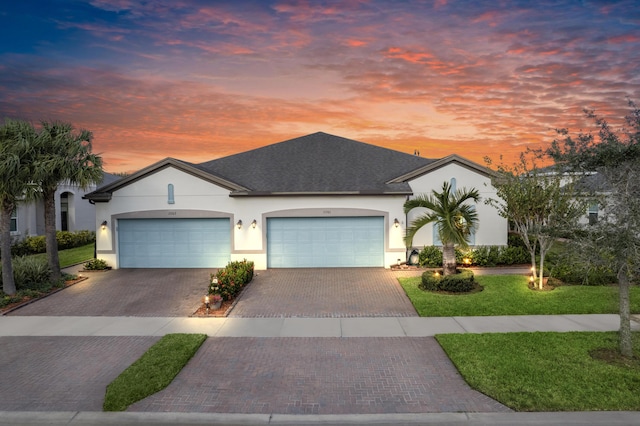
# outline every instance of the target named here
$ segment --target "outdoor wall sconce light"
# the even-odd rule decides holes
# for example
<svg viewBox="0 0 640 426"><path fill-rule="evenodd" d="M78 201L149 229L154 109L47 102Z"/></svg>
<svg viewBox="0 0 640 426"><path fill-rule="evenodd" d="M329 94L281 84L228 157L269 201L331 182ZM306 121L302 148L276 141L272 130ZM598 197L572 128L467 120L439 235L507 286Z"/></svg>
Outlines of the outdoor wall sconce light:
<svg viewBox="0 0 640 426"><path fill-rule="evenodd" d="M106 230L108 222L105 219L101 224L101 226L102 230Z"/></svg>
<svg viewBox="0 0 640 426"><path fill-rule="evenodd" d="M257 221L254 219L251 224L252 228L256 228L257 224Z"/></svg>
<svg viewBox="0 0 640 426"><path fill-rule="evenodd" d="M238 220L237 224L236 225L238 229L241 229L242 227L242 220Z"/></svg>
<svg viewBox="0 0 640 426"><path fill-rule="evenodd" d="M394 225L397 229L398 228L400 224L397 218L395 218L394 221Z"/></svg>

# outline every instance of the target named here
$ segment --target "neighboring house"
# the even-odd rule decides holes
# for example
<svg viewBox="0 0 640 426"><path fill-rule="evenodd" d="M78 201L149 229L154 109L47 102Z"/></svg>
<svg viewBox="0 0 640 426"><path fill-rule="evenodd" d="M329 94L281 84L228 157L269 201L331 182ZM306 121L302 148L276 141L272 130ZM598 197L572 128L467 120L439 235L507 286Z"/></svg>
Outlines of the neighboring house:
<svg viewBox="0 0 640 426"><path fill-rule="evenodd" d="M305 267L388 267L406 260L407 252L403 239L407 225L415 214L404 216L403 205L410 196L441 189L444 181L452 182L458 187L476 187L484 198L495 196L488 169L455 155L436 160L403 153L323 133L317 133L199 164L168 158L116 182L99 188L84 197L96 205L97 256L116 268L172 268L221 267L233 260L253 260L257 269ZM507 245L507 222L491 207L481 202L476 205L481 222L472 243L478 245ZM434 244L432 226L427 226L415 236L414 247Z"/></svg>
<svg viewBox="0 0 640 426"><path fill-rule="evenodd" d="M98 186L103 186L114 182L121 178L105 172L102 181L97 185L93 185L84 190L77 186L66 183L60 184L55 194L56 212L56 229L62 231L95 230L95 206L83 200L84 195L95 190ZM11 235L16 241L29 236L45 235L44 212L44 204L42 200L32 202L19 204L12 217L11 228Z"/></svg>

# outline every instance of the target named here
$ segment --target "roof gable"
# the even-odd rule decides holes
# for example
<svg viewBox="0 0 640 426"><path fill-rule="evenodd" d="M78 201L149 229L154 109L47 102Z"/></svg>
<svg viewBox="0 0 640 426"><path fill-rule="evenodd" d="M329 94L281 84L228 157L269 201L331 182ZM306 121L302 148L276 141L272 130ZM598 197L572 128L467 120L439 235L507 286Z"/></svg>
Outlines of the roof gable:
<svg viewBox="0 0 640 426"><path fill-rule="evenodd" d="M249 191L237 191L234 195L313 194L411 194L411 188L404 182L390 181L397 176L430 164L432 160L324 133L316 133L200 164L195 167L229 178L250 189Z"/></svg>
<svg viewBox="0 0 640 426"><path fill-rule="evenodd" d="M438 160L435 160L424 166L413 170L405 174L396 177L390 181L390 183L403 182L409 181L451 164L456 164L488 177L495 176L495 172L488 168L482 166L476 163L455 154L453 154Z"/></svg>
<svg viewBox="0 0 640 426"><path fill-rule="evenodd" d="M110 200L113 192L119 189L132 184L153 174L168 167L173 167L181 171L192 175L232 191L247 190L242 186L235 183L203 171L189 163L172 158L165 158L165 159L151 165L129 176L119 179L101 187L86 195L82 198L95 202L106 202Z"/></svg>

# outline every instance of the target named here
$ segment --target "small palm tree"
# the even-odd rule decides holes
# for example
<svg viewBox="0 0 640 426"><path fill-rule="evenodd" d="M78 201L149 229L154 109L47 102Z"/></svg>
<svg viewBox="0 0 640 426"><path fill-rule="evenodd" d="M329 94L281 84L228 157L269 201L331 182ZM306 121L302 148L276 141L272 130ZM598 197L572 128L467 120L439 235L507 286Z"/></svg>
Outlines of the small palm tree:
<svg viewBox="0 0 640 426"><path fill-rule="evenodd" d="M456 274L456 267L455 246L458 245L464 248L468 247L468 238L478 226L478 215L473 205L465 204L468 200L472 200L476 203L480 201L479 192L475 189L468 190L464 188L452 193L450 184L444 181L441 193L433 190L431 195L421 195L406 201L404 205L405 214L415 208L425 208L429 211L415 219L407 230L406 241L407 247L411 247L415 234L425 225L432 223L436 226L443 245L443 275Z"/></svg>

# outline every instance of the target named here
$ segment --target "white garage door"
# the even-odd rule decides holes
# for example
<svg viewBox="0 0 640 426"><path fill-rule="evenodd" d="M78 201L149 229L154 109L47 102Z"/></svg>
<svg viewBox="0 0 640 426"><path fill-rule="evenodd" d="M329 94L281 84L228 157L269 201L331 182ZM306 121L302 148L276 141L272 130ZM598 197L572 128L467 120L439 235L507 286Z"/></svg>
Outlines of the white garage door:
<svg viewBox="0 0 640 426"><path fill-rule="evenodd" d="M231 231L229 219L199 219L118 219L118 236L119 258L120 268L192 268L223 267L230 261L230 237Z"/></svg>
<svg viewBox="0 0 640 426"><path fill-rule="evenodd" d="M267 232L268 268L323 267L384 267L384 217L333 217L331 218L269 218L267 225Z"/></svg>

